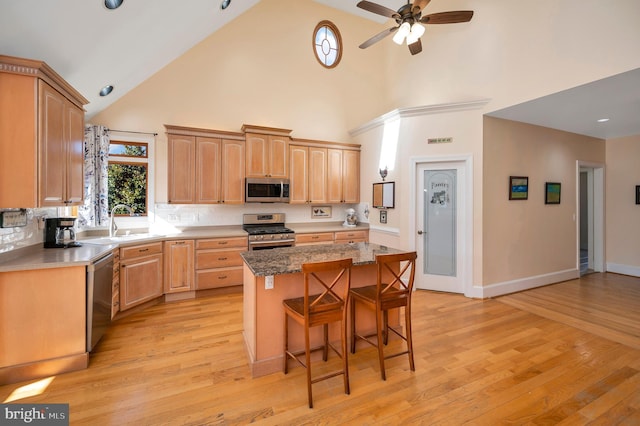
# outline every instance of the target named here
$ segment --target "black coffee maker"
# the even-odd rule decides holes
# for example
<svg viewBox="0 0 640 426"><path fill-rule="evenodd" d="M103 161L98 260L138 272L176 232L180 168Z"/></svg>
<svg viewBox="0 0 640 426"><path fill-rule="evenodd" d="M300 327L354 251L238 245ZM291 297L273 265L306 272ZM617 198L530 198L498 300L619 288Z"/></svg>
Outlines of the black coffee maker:
<svg viewBox="0 0 640 426"><path fill-rule="evenodd" d="M76 218L45 218L45 235L44 248L64 248L81 246L81 244L76 241L74 226Z"/></svg>

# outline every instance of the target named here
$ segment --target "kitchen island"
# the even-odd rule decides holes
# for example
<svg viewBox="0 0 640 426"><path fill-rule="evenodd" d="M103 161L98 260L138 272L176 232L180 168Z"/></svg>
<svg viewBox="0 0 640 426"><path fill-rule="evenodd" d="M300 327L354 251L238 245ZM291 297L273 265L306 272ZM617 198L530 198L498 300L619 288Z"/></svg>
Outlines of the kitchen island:
<svg viewBox="0 0 640 426"><path fill-rule="evenodd" d="M304 292L302 270L302 263L320 262L348 258L353 260L351 287L359 287L376 283L376 273L375 255L400 253L404 251L370 243L353 243L351 244L331 244L291 247L245 252L241 254L244 262L243 277L244 283L243 292L244 302L243 306L244 338L253 378L282 371L283 367L283 345L284 333L283 326L284 316L281 300L303 296ZM295 350L303 347L303 333L296 327L291 327L290 332L290 346ZM375 330L374 316L358 315L358 330L366 329ZM321 339L321 327L311 331L312 346ZM397 323L399 314L391 312L389 320L391 324ZM330 332L332 336L339 336L338 327L333 327Z"/></svg>

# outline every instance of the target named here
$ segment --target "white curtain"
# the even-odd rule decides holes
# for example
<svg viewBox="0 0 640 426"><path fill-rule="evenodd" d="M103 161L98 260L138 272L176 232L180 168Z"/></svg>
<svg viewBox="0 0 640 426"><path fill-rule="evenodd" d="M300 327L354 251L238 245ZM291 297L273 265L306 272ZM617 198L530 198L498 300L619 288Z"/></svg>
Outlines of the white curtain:
<svg viewBox="0 0 640 426"><path fill-rule="evenodd" d="M85 127L84 154L84 179L85 193L84 204L79 207L78 217L79 226L85 228L89 227L108 226L108 157L110 137L109 136L109 130L105 126L98 125Z"/></svg>

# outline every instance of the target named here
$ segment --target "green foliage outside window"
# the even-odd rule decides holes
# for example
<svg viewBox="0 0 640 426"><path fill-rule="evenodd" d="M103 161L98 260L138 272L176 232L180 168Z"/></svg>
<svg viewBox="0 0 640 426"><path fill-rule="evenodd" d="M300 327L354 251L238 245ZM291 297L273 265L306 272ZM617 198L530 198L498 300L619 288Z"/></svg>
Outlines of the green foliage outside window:
<svg viewBox="0 0 640 426"><path fill-rule="evenodd" d="M108 200L109 212L114 205L123 204L131 207L136 215L146 215L147 211L147 163L130 163L114 161L109 161L108 170ZM132 157L147 157L147 145L114 141L110 146L110 155ZM116 215L121 214L129 214L125 209L114 212Z"/></svg>
<svg viewBox="0 0 640 426"><path fill-rule="evenodd" d="M146 214L146 205L147 169L146 164L134 164L110 163L108 169L108 199L109 211L113 205L124 204L130 206L136 214ZM125 210L115 212L117 214L128 214Z"/></svg>

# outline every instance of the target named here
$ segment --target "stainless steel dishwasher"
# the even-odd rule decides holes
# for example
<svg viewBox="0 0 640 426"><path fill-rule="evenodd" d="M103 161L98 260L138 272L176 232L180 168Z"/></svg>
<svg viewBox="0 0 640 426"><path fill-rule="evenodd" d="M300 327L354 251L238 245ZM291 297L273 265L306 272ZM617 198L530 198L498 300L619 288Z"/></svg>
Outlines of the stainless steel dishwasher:
<svg viewBox="0 0 640 426"><path fill-rule="evenodd" d="M113 271L113 254L111 252L87 267L87 316L86 334L87 352L91 352L97 343L104 334L111 322L112 289Z"/></svg>

